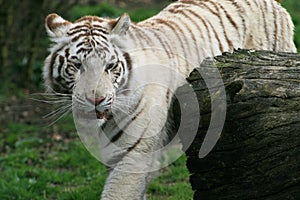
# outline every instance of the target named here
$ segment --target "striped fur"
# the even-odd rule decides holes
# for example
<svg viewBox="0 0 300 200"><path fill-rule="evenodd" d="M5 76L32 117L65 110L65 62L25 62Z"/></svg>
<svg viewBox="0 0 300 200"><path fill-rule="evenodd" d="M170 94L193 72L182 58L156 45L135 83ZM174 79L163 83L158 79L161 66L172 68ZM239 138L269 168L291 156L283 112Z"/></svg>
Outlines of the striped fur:
<svg viewBox="0 0 300 200"><path fill-rule="evenodd" d="M256 49L295 52L296 48L293 42L293 26L290 16L275 0L181 0L171 4L158 14L144 21L135 24L130 22L129 16L125 14L117 19L100 18L93 16L86 16L72 23L55 14L49 15L46 20L46 29L53 43L50 53L45 62L44 71L45 84L50 92L73 94L74 99L83 104L82 108L91 111L96 110L98 120L103 132L102 156L106 164L113 168L110 173L102 194L102 199L143 199L151 173L135 173L125 172L133 169L151 171L151 167L157 164L155 156L147 153L159 148L162 140L166 137L165 123L173 92L184 83L185 77L207 57L218 55L226 51L232 52L236 48ZM86 87L80 88L77 83L79 79L90 73L86 81L87 85L96 85L96 87ZM95 83L100 80L99 84Z"/></svg>

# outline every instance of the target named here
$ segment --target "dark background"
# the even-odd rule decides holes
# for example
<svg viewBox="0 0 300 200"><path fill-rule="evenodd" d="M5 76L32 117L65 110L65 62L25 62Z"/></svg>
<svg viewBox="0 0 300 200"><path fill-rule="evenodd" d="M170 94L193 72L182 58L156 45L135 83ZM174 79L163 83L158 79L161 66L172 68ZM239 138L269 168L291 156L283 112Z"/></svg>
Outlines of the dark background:
<svg viewBox="0 0 300 200"><path fill-rule="evenodd" d="M103 1L91 0L65 0L61 1L55 0L41 0L37 1L27 0L0 0L0 79L0 99L11 94L29 93L39 90L43 90L41 75L41 69L45 58L47 54L47 49L49 45L49 41L46 34L44 26L44 19L50 13L55 12L67 19L72 21L84 15L92 15L116 17L125 12L129 13L133 21L137 21L142 20L158 12L172 0L131 0L125 1L107 0ZM283 0L282 3L288 10L291 14L296 27L295 37L295 41L298 47L300 44L300 37L297 36L300 34L300 0Z"/></svg>

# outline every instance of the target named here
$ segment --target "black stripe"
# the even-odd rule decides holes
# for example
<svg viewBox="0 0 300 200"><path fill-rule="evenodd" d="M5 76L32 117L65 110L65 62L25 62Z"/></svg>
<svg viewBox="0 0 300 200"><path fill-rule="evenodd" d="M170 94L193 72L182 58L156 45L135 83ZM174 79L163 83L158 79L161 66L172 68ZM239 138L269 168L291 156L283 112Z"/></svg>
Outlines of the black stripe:
<svg viewBox="0 0 300 200"><path fill-rule="evenodd" d="M73 37L71 41L74 42L75 42L81 38L82 37L86 37L90 35L91 34L85 33L81 34L80 34L74 37Z"/></svg>
<svg viewBox="0 0 300 200"><path fill-rule="evenodd" d="M122 61L120 61L123 69L123 73L122 76L123 76L119 84L119 87L122 88L126 87L128 84L131 77L131 71L132 65L131 67L132 63L130 62L132 62L130 57L128 53L124 53L123 55L125 59L126 64L126 68L125 65ZM126 78L125 75L127 71L128 76Z"/></svg>
<svg viewBox="0 0 300 200"><path fill-rule="evenodd" d="M59 75L63 74L62 73L62 68L64 64L65 59L63 55L62 57L60 54L59 59L58 72Z"/></svg>
<svg viewBox="0 0 300 200"><path fill-rule="evenodd" d="M104 40L100 40L100 42L103 47L104 49L104 47L107 48L109 48L110 45L105 41ZM114 46L114 48L115 48L115 47ZM108 50L109 49L107 49L107 50Z"/></svg>
<svg viewBox="0 0 300 200"><path fill-rule="evenodd" d="M145 33L145 30L138 26L134 26L135 29L136 27L136 30L141 32L144 34L141 34L141 36L145 41L146 39L146 43L151 45L154 46L153 40L152 39L147 33L146 31Z"/></svg>
<svg viewBox="0 0 300 200"><path fill-rule="evenodd" d="M233 44L231 40L230 40L228 35L226 31L226 28L224 24L223 19L221 16L220 8L222 9L225 14L225 15L228 20L237 31L237 33L240 39L241 36L239 32L238 25L236 24L228 13L226 9L220 4L218 2L219 7L214 3L212 2L215 7L218 10L219 14L217 16L219 17L221 26L222 26L223 32L224 35L228 46L230 50L233 50Z"/></svg>
<svg viewBox="0 0 300 200"><path fill-rule="evenodd" d="M251 4L252 3L248 2L248 0L244 0L246 3L251 9L252 11L253 9L253 7L252 9Z"/></svg>
<svg viewBox="0 0 300 200"><path fill-rule="evenodd" d="M94 49L91 48L81 48L77 50L76 53L77 54L83 53L88 54Z"/></svg>
<svg viewBox="0 0 300 200"><path fill-rule="evenodd" d="M68 58L70 54L70 49L68 47L65 51L65 57Z"/></svg>
<svg viewBox="0 0 300 200"><path fill-rule="evenodd" d="M84 32L85 33L89 31L89 28L85 25L80 25L82 26L77 26L69 30L67 33L69 36L73 35L80 32Z"/></svg>
<svg viewBox="0 0 300 200"><path fill-rule="evenodd" d="M166 103L169 104L171 91L170 88L168 88L166 94Z"/></svg>
<svg viewBox="0 0 300 200"><path fill-rule="evenodd" d="M65 73L70 77L72 77L73 76L75 71L74 72L74 67L69 65L68 65L66 69L65 68Z"/></svg>
<svg viewBox="0 0 300 200"><path fill-rule="evenodd" d="M132 68L132 61L129 54L128 54L126 51L123 55L126 61L127 66L126 64L128 70L129 72Z"/></svg>
<svg viewBox="0 0 300 200"><path fill-rule="evenodd" d="M109 34L105 27L103 27L100 25L95 24L91 25L90 23L86 23L82 25L78 25L70 29L67 34L70 35L72 35L76 33L81 31L96 30L105 34Z"/></svg>
<svg viewBox="0 0 300 200"><path fill-rule="evenodd" d="M259 5L259 9L262 14L263 20L262 18L263 23L264 33L265 33L266 41L264 41L264 45L265 44L267 44L267 49L265 50L269 49L269 45L268 47L269 41L269 36L267 28L267 23L269 23L265 20L267 20L265 14L265 12L262 10L266 10L266 13L269 12L265 9L267 8L262 8L262 6L260 3ZM263 5L264 7L265 5L265 4ZM262 47L265 48L265 46ZM264 40L264 38L262 39Z"/></svg>
<svg viewBox="0 0 300 200"><path fill-rule="evenodd" d="M120 129L116 135L114 135L110 141L112 143L116 142L123 134L124 133L122 129ZM105 146L107 147L110 143L109 143Z"/></svg>
<svg viewBox="0 0 300 200"><path fill-rule="evenodd" d="M82 42L81 42L76 45L76 49L77 48L81 46L83 46L88 42L84 41Z"/></svg>
<svg viewBox="0 0 300 200"><path fill-rule="evenodd" d="M116 135L114 135L110 141L112 142L116 142L123 134L124 130L135 120L136 120L136 119L144 110L144 106L139 112L135 114L127 124L121 129L120 129ZM139 107L140 106L143 99L143 96L141 96L138 101L134 108L134 111L136 111ZM103 131L106 125L105 123L103 127L102 125L102 129ZM104 147L106 147L111 143L109 143Z"/></svg>
<svg viewBox="0 0 300 200"><path fill-rule="evenodd" d="M184 25L190 34L191 34L193 42L196 43L197 43L197 40L194 33L191 28L190 28L186 22L187 21L180 20ZM169 12L176 13L180 13L185 17L189 19L193 24L197 26L197 28L199 28L193 20L188 14L183 11L185 10L179 11L173 10ZM200 61L200 54L199 49L197 45L195 45L197 53L198 61Z"/></svg>
<svg viewBox="0 0 300 200"><path fill-rule="evenodd" d="M65 47L63 46L62 46L53 53L52 54L49 67L50 68L49 72L48 77L50 81L50 85L53 87L54 85L53 78L54 80L53 74L53 70L57 56L59 55L58 52L62 50ZM54 88L50 88L53 89L54 89Z"/></svg>
<svg viewBox="0 0 300 200"><path fill-rule="evenodd" d="M127 123L123 128L122 126L122 130L121 128L116 135L114 135L110 141L113 143L120 139L121 135L122 136L124 132L124 130L126 130L133 121L137 119L136 118L145 110L143 109L134 116L133 116L129 122L127 122ZM110 144L105 145L107 146Z"/></svg>
<svg viewBox="0 0 300 200"><path fill-rule="evenodd" d="M222 52L224 52L224 48L222 44L218 34L217 35L217 31L216 31L214 26L212 25L210 21L208 21L208 23L211 27L218 42L219 46L219 50Z"/></svg>
<svg viewBox="0 0 300 200"><path fill-rule="evenodd" d="M229 13L223 6L219 4L221 9L223 10L226 16L226 17L228 20L232 25L238 32L239 34L239 30L238 23L236 23ZM239 10L238 13L240 14Z"/></svg>
<svg viewBox="0 0 300 200"><path fill-rule="evenodd" d="M148 31L152 32L153 36L157 39L160 45L162 46L168 57L170 59L172 58L171 53L172 55L171 51L172 52L171 48L167 41L162 39L161 36L162 35L160 35L156 32L160 30L158 29L148 29Z"/></svg>
<svg viewBox="0 0 300 200"><path fill-rule="evenodd" d="M237 10L236 11L241 19L242 20L243 32L246 33L247 28L245 23L245 19L243 15L240 13L246 13L246 12L245 8L238 4L239 3L234 0L229 0L232 2L233 6L235 6ZM239 37L244 40L246 38ZM245 34L242 35L245 37ZM240 35L240 32L239 33Z"/></svg>
<svg viewBox="0 0 300 200"><path fill-rule="evenodd" d="M272 1L271 3L273 10L273 16L274 24L274 28L273 37L274 35L273 42L274 40L273 49L271 50L276 51L277 49L277 42L278 32L277 15L276 9L274 3L276 2Z"/></svg>
<svg viewBox="0 0 300 200"><path fill-rule="evenodd" d="M133 144L135 145L133 145L127 149L127 151L128 153L132 151L141 141L145 132L141 135L141 137Z"/></svg>
<svg viewBox="0 0 300 200"><path fill-rule="evenodd" d="M57 51L53 53L51 57L50 63L48 67L49 69L48 76L49 81L50 79L50 87L52 87L54 85L53 80L53 69L55 61L58 55L57 52L59 51Z"/></svg>
<svg viewBox="0 0 300 200"><path fill-rule="evenodd" d="M119 85L119 87L118 89L126 88L124 87L130 88L130 81L132 74L131 67L132 69L131 62L132 61L128 61L130 62L129 66L130 65L129 67L127 63L127 69L128 73L127 77L124 76L121 81ZM123 90L122 92L125 96L129 96L128 95L130 91L131 90ZM124 73L125 75L125 72Z"/></svg>
<svg viewBox="0 0 300 200"><path fill-rule="evenodd" d="M139 138L132 146L127 149L127 151L128 153L134 149L141 141L144 135L147 130L147 127ZM143 110L143 109L138 113L139 115ZM133 120L137 119L136 118L136 117L132 119Z"/></svg>
<svg viewBox="0 0 300 200"><path fill-rule="evenodd" d="M149 41L146 40L149 38L147 38L142 34L140 28L139 30L137 26L133 26L133 25L131 26L138 39L138 40L142 45L142 47L146 46L150 46L148 44Z"/></svg>
<svg viewBox="0 0 300 200"><path fill-rule="evenodd" d="M207 36L208 34L208 38L209 40L211 45L213 42L211 36L210 30L205 20L199 15L193 11L191 10L187 10L187 11L196 17L201 20L206 29L208 33ZM213 53L215 52L211 51L212 54L215 54ZM214 55L209 55L212 56Z"/></svg>
<svg viewBox="0 0 300 200"><path fill-rule="evenodd" d="M92 36L99 36L105 40L107 41L109 39L106 37L107 36L99 33L93 33Z"/></svg>
<svg viewBox="0 0 300 200"><path fill-rule="evenodd" d="M173 25L173 24L177 26L176 27L179 29L181 28L176 24L172 23L169 21L159 18L158 18L154 20L158 21L156 22L158 23L165 26L169 27L173 32L173 33L176 37L177 38L181 48L184 54L184 58L188 59L187 55L188 57L186 50L186 49L183 44L182 38L178 35L176 30L174 26ZM187 60L185 61L187 66L188 66L188 62ZM179 60L179 62L178 65L180 62Z"/></svg>

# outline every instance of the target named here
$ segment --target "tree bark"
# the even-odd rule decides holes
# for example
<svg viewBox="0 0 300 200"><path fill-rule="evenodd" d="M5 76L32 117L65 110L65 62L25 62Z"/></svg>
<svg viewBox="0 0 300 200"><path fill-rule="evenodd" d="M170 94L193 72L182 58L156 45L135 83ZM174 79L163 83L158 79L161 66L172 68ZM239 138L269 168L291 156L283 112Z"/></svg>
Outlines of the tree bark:
<svg viewBox="0 0 300 200"><path fill-rule="evenodd" d="M231 200L236 199L240 200L261 199L275 200L290 199L300 199L300 55L291 53L279 53L260 51L237 50L232 54L226 53L213 59L205 59L200 68L207 68L207 72L218 69L224 83L226 94L226 120L219 140L210 153L204 158L199 158L199 151L212 119L211 102L217 95L209 93L205 79L196 69L187 79L197 95L201 116L197 135L190 147L185 142L185 135L181 135L187 157L187 166L191 174L190 181L194 192L194 199L213 200ZM174 112L178 114L180 106L175 101ZM175 124L180 124L180 119L175 115ZM189 129L184 133L189 135Z"/></svg>

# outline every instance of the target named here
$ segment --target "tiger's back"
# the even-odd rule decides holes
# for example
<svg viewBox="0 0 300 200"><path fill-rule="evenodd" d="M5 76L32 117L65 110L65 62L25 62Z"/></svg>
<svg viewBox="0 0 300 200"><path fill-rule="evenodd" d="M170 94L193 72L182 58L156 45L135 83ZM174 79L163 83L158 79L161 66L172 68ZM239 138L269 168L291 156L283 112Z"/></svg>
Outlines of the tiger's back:
<svg viewBox="0 0 300 200"><path fill-rule="evenodd" d="M190 61L194 61L193 64L199 65L204 58L210 56L214 56L226 51L232 52L233 49L242 48L249 49L278 51L295 52L296 50L293 40L293 34L294 26L289 14L279 3L274 0L206 0L199 1L191 0L181 0L168 6L158 14L133 26L132 33L129 29L129 37L132 37L134 41L139 41L138 46L159 46L170 52L179 54Z"/></svg>

